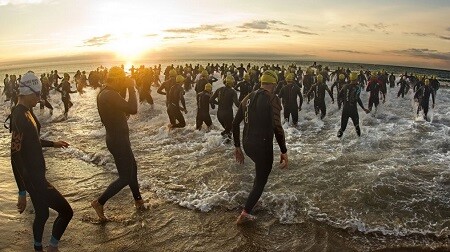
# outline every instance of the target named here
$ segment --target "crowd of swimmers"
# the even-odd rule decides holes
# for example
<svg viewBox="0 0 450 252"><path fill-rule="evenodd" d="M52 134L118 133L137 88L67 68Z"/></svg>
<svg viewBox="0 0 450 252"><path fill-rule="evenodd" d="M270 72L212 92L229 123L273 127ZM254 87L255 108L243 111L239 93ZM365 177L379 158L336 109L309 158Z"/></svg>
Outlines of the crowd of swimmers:
<svg viewBox="0 0 450 252"><path fill-rule="evenodd" d="M201 130L204 123L209 131L212 124L210 109L217 107L217 118L223 129L221 133L226 143L234 142L236 162L244 163L244 152L255 164L256 177L244 207L236 222L240 224L256 219L251 213L262 193L273 165L273 141L275 137L280 149L280 168L288 167L288 157L282 119L295 127L298 123L298 114L305 102L309 103L313 100L315 113L320 119L325 119L327 109L325 99L327 93L342 111L340 128L336 136L341 138L351 117L357 136L361 135L358 112L358 105L367 113L385 102L388 90L400 85L397 97L403 97L412 89L418 105L417 114L423 110L426 121L431 97L434 108L436 94L440 85L436 77L403 73L399 79L383 70L353 72L348 69L340 68L333 71L315 63L304 71L294 64L286 67L275 65L252 66L220 64L168 66L162 71L161 66L130 68L128 77L123 65L108 69L101 67L86 76L86 71L77 71L71 82L68 72L60 76L57 70L37 76L31 70L22 76L5 75L3 93L12 108L8 127L11 133L11 162L14 175L19 191L17 207L21 214L25 209L27 191L35 208L35 219L33 225L34 251L43 251L42 239L44 227L49 215L49 207L59 212L54 224L48 251L58 251L58 243L73 215L73 211L69 203L45 177L46 167L42 147L66 148L70 145L64 141L50 141L39 138L41 125L32 110L39 102L41 111L47 107L52 115L53 108L48 99L52 89L61 93L61 100L64 105L64 117L67 118L69 110L73 105L69 94L76 93L83 94L86 87L100 88L97 98L98 113L106 131L106 146L113 156L119 177L109 185L102 194L90 203L101 221L107 221L104 211L104 204L126 186L130 187L137 209L145 209L137 178L137 166L131 146L127 119L129 115L138 113L138 101L149 103L153 108L152 85L157 90L157 94L164 95L170 129L186 127L186 122L183 113L188 114L184 96L186 92L195 92L197 105L196 129ZM360 95L364 90L370 93L366 109ZM214 76L222 78L224 85L213 90L214 83L219 80ZM237 113L233 113L233 106L237 106ZM240 126L243 122L244 126L241 136ZM76 89L70 87L74 81Z"/></svg>

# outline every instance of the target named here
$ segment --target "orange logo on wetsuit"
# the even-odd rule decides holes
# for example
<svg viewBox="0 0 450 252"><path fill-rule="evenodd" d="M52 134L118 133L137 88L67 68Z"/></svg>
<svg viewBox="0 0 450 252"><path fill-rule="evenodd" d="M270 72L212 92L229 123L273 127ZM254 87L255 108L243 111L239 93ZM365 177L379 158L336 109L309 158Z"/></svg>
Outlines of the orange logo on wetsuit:
<svg viewBox="0 0 450 252"><path fill-rule="evenodd" d="M13 131L12 133L11 146L11 152L13 153L17 152L21 150L21 144L23 137L23 133Z"/></svg>

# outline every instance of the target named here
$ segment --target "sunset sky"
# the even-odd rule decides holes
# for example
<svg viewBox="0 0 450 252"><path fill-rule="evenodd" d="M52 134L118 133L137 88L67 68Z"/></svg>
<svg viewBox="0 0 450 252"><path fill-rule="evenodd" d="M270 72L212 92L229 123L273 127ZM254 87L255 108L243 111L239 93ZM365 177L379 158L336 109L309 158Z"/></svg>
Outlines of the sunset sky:
<svg viewBox="0 0 450 252"><path fill-rule="evenodd" d="M415 66L450 70L450 0L430 0L426 1L410 0L381 0L375 1L353 0L344 1L328 0L315 1L290 0L268 1L247 0L207 1L170 0L158 1L136 0L121 1L107 0L0 0L0 63L58 57L73 59L91 58L96 55L130 62L140 60L233 58L286 59L371 63Z"/></svg>

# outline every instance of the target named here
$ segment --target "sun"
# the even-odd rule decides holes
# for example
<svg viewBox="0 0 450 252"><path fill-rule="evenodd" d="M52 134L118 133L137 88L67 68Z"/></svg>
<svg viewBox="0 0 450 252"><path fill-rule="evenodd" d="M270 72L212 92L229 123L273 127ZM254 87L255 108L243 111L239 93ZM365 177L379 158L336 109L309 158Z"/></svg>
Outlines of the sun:
<svg viewBox="0 0 450 252"><path fill-rule="evenodd" d="M144 37L127 35L123 37L119 38L111 44L111 49L116 55L120 59L126 61L135 61L143 58L146 52L155 48L156 44L155 42Z"/></svg>

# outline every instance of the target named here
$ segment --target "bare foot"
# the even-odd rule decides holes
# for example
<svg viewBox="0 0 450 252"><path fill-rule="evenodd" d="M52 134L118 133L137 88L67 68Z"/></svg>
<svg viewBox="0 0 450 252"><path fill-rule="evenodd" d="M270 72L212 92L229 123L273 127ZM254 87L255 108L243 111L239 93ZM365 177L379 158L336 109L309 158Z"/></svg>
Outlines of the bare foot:
<svg viewBox="0 0 450 252"><path fill-rule="evenodd" d="M91 206L93 207L97 214L100 220L100 221L104 222L108 220L104 214L103 204L102 206L98 201L99 200L95 200L91 202Z"/></svg>
<svg viewBox="0 0 450 252"><path fill-rule="evenodd" d="M136 200L135 202L135 206L137 210L146 210L146 208L144 204L144 200L140 199L141 200Z"/></svg>
<svg viewBox="0 0 450 252"><path fill-rule="evenodd" d="M256 216L254 216L245 212L246 211L242 211L236 222L237 225L240 225L248 222L252 222L256 220Z"/></svg>

